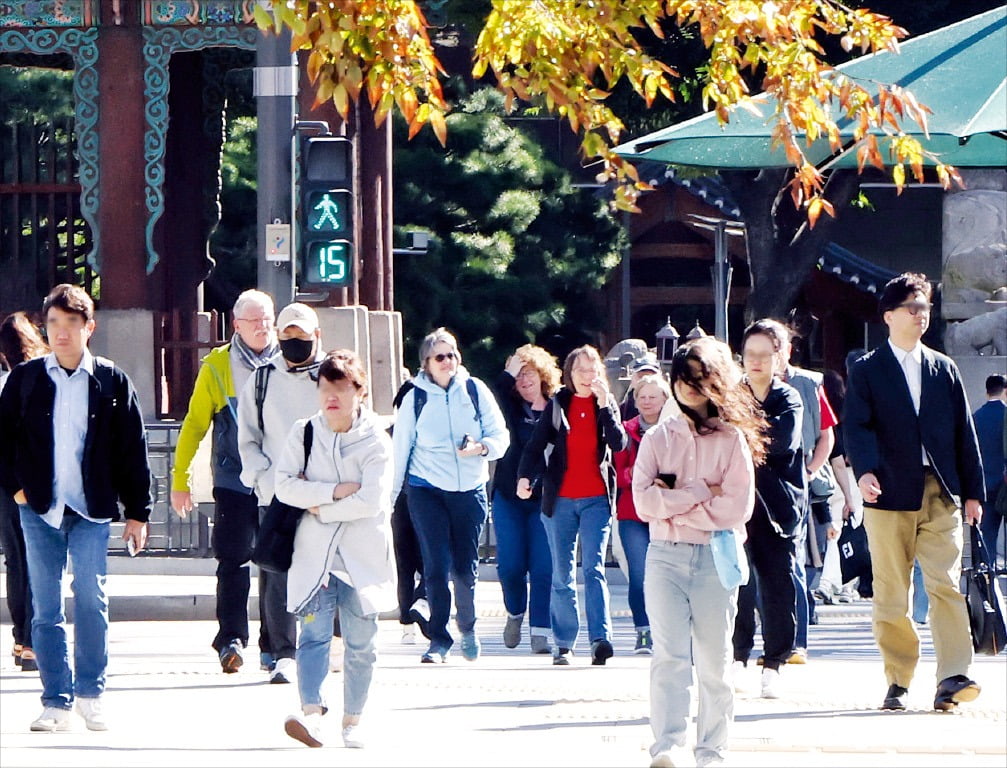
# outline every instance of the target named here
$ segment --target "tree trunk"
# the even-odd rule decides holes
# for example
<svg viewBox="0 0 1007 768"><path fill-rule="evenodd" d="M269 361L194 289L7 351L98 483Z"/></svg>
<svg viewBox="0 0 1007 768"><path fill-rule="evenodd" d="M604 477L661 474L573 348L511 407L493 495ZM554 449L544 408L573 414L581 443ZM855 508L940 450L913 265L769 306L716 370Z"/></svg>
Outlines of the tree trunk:
<svg viewBox="0 0 1007 768"><path fill-rule="evenodd" d="M752 285L745 311L746 322L765 317L784 319L795 305L803 285L814 269L823 248L828 242L841 213L857 193L861 177L853 170L833 171L826 185L826 197L838 213L836 219L823 214L813 229L807 225L804 211L795 211L787 191L781 192L790 171L781 169L764 169L757 172L723 172L722 176L740 207L747 231L749 265Z"/></svg>

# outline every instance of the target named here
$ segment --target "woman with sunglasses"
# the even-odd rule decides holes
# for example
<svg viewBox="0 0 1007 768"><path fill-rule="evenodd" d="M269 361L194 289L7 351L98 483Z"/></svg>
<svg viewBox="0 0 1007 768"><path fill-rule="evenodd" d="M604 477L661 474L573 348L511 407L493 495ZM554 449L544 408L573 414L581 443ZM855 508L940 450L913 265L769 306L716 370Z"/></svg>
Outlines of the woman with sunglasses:
<svg viewBox="0 0 1007 768"><path fill-rule="evenodd" d="M726 587L718 573L711 545L712 532L730 530L743 541L746 521L752 514L755 482L753 464L764 457L763 423L726 345L710 336L687 343L674 355L671 373L672 397L664 408L664 418L642 436L634 468L632 486L637 514L650 525L650 541L646 561L645 594L652 631L654 651L650 675L651 692L650 721L655 740L650 750L654 768L691 763L681 753L687 740L693 667L698 685L698 708L695 765L704 766L723 762L728 746L728 728L733 716L733 694L730 677L731 636L736 610L737 586Z"/></svg>
<svg viewBox="0 0 1007 768"><path fill-rule="evenodd" d="M444 662L454 641L447 627L451 606L450 576L454 583L457 627L461 634L461 648L464 659L474 662L480 654L480 644L475 632L475 588L477 579L479 537L487 515L486 485L489 462L504 455L511 439L492 391L482 381L470 376L463 366L455 337L444 328L437 328L422 340L419 356L422 368L399 408L393 435L396 479L392 488L408 494L408 508L419 542L430 614L428 624L430 646L420 659L423 664Z"/></svg>
<svg viewBox="0 0 1007 768"><path fill-rule="evenodd" d="M596 348L586 345L570 351L564 363L562 380L564 384L547 406L523 452L518 470L517 497L529 500L540 477L542 481L542 516L550 547L553 568L551 610L555 647L552 660L555 665L569 665L579 630L575 556L578 537L581 543L587 620L593 665L603 665L613 654L608 588L605 575L605 555L615 503L616 484L613 454L625 448L627 440L615 398L609 390L601 357Z"/></svg>

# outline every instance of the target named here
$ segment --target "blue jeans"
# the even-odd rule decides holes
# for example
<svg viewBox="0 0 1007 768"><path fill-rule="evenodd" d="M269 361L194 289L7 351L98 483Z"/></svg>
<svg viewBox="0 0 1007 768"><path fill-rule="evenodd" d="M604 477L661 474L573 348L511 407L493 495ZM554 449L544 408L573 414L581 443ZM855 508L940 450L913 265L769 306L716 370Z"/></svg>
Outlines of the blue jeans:
<svg viewBox="0 0 1007 768"><path fill-rule="evenodd" d="M796 556L793 562L793 577L795 592L796 633L794 647L807 649L808 644L808 630L810 615L810 610L805 566L807 534L807 527L810 523L808 511L805 510L803 522L795 539Z"/></svg>
<svg viewBox="0 0 1007 768"><path fill-rule="evenodd" d="M427 597L430 609L429 629L431 648L445 652L454 644L447 627L451 606L449 576L454 583L457 627L463 633L475 631L475 589L478 573L478 546L480 534L487 515L487 501L484 487L462 492L450 492L431 487L411 486L407 490L409 511L421 548Z"/></svg>
<svg viewBox="0 0 1007 768"><path fill-rule="evenodd" d="M639 630L649 628L650 624L645 605L644 586L644 579L646 559L650 538L648 524L635 520L618 520L619 533L627 563L629 585L628 590L628 600L632 615L635 629Z"/></svg>
<svg viewBox="0 0 1007 768"><path fill-rule="evenodd" d="M329 670L329 652L332 639L334 619L338 611L341 632L345 648L343 672L344 715L360 715L366 702L376 660L375 641L378 629L378 614L364 614L356 589L330 574L328 586L320 588L299 614L300 634L296 654L298 687L302 707L314 705L327 709L321 689Z"/></svg>
<svg viewBox="0 0 1007 768"><path fill-rule="evenodd" d="M913 589L912 614L913 620L918 624L923 624L927 621L927 617L929 612L929 599L925 588L922 570L919 560L915 558L914 562L912 579Z"/></svg>
<svg viewBox="0 0 1007 768"><path fill-rule="evenodd" d="M737 589L727 590L720 583L709 546L656 541L650 544L646 560L645 595L651 611L654 654L650 667L650 723L655 740L650 749L651 756L686 743L694 665L698 690L696 761L717 757L723 759L728 747L728 727L733 718L734 695L729 678L732 656L732 634L736 610Z"/></svg>
<svg viewBox="0 0 1007 768"><path fill-rule="evenodd" d="M554 639L558 647L573 649L579 632L579 616L576 583L576 546L578 534L580 538L589 641L610 640L609 593L606 579L604 558L611 527L611 509L606 495L576 499L560 497L556 499L552 517L543 516L543 523L548 537L553 564L551 610Z"/></svg>
<svg viewBox="0 0 1007 768"><path fill-rule="evenodd" d="M103 694L108 658L108 601L105 591L109 529L108 523L93 523L75 514L64 517L59 529L52 528L28 506L20 505L19 512L25 540L33 602L32 640L43 688L42 706L69 709L75 697L95 698ZM74 628L74 669L70 669L61 583L62 576L66 569L68 554L73 564Z"/></svg>
<svg viewBox="0 0 1007 768"><path fill-rule="evenodd" d="M494 493L492 506L494 530L496 535L498 573L506 611L511 615L529 613L529 625L534 634L546 634L550 626L550 596L552 572L552 563L548 540L542 522L539 501L510 499L499 493Z"/></svg>

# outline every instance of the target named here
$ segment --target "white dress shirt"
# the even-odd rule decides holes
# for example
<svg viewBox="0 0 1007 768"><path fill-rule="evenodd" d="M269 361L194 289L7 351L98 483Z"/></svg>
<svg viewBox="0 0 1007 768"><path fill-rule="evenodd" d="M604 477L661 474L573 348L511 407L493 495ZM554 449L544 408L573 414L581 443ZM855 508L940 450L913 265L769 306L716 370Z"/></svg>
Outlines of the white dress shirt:
<svg viewBox="0 0 1007 768"><path fill-rule="evenodd" d="M54 451L53 502L47 513L41 517L46 523L57 529L61 527L65 505L69 506L89 521L109 523L108 519L89 518L82 476L82 463L89 418L89 382L94 372L94 358L85 346L82 359L76 370L69 374L59 364L53 352L45 357L46 371L56 388L52 414Z"/></svg>
<svg viewBox="0 0 1007 768"><path fill-rule="evenodd" d="M888 342L892 351L902 370L908 386L915 412L919 416L921 397L922 373L922 344L918 341L912 350L907 351L896 345L889 338ZM921 447L923 466L930 466L925 449Z"/></svg>

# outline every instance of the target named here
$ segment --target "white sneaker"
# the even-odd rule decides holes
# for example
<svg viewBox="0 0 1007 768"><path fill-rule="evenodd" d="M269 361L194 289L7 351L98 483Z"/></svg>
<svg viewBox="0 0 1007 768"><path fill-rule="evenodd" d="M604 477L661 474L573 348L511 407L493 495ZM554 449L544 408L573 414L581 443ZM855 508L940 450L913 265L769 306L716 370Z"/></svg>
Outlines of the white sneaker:
<svg viewBox="0 0 1007 768"><path fill-rule="evenodd" d="M343 671L343 665L345 646L341 637L334 637L331 640L329 652L329 668L330 672L337 673Z"/></svg>
<svg viewBox="0 0 1007 768"><path fill-rule="evenodd" d="M690 766L696 764L689 750L685 747L676 746L661 752L654 756L650 764L651 768L681 768L681 766Z"/></svg>
<svg viewBox="0 0 1007 768"><path fill-rule="evenodd" d="M764 668L762 673L761 684L761 698L774 699L779 698L780 694L780 674L778 670L768 668Z"/></svg>
<svg viewBox="0 0 1007 768"><path fill-rule="evenodd" d="M744 678L747 668L744 662L737 660L732 663L732 670L733 688L736 693L743 692L747 687L745 684Z"/></svg>
<svg viewBox="0 0 1007 768"><path fill-rule="evenodd" d="M30 724L30 731L35 732L63 732L71 730L70 715L70 710L54 707L45 707L39 717Z"/></svg>
<svg viewBox="0 0 1007 768"><path fill-rule="evenodd" d="M275 684L284 684L291 683L294 678L296 670L294 659L288 658L281 658L276 660L276 664L270 675L270 683Z"/></svg>
<svg viewBox="0 0 1007 768"><path fill-rule="evenodd" d="M345 726L342 731L342 737L345 748L360 749L364 748L365 743L362 737L361 729L359 724Z"/></svg>
<svg viewBox="0 0 1007 768"><path fill-rule="evenodd" d="M301 714L288 716L284 723L284 729L287 735L312 748L318 748L323 746L320 733L321 717L320 712L310 714Z"/></svg>
<svg viewBox="0 0 1007 768"><path fill-rule="evenodd" d="M401 645L416 645L417 641L415 627L413 624L403 625L401 641Z"/></svg>
<svg viewBox="0 0 1007 768"><path fill-rule="evenodd" d="M75 707L78 714L85 720L85 724L88 730L95 731L103 731L108 730L108 725L103 710L102 701L100 697L87 698L77 697Z"/></svg>

